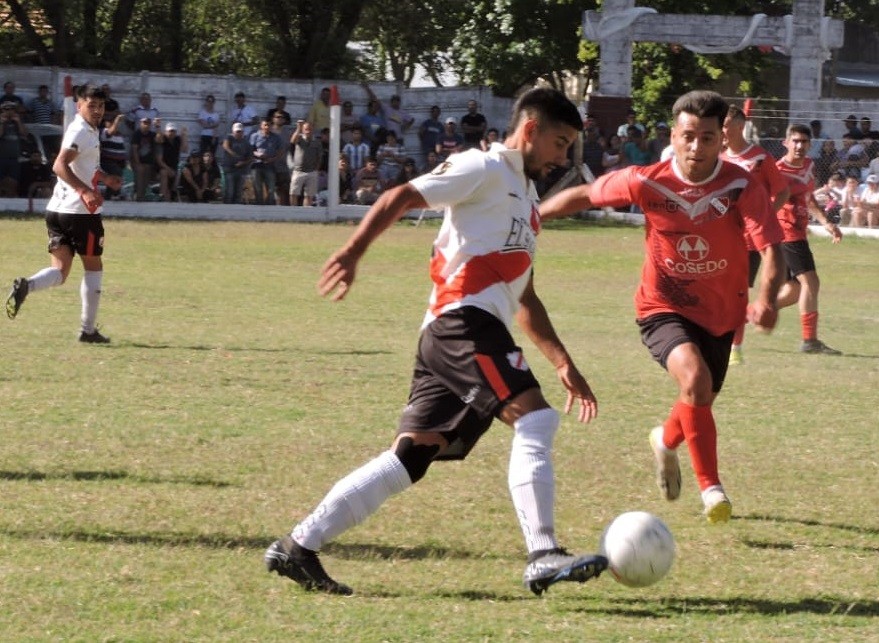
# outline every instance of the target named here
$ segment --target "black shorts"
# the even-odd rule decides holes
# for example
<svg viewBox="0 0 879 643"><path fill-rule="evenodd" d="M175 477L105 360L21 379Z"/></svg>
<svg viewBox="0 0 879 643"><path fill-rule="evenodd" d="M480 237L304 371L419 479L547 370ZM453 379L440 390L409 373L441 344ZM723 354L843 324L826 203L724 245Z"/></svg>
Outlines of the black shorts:
<svg viewBox="0 0 879 643"><path fill-rule="evenodd" d="M811 271L815 271L816 267L813 255L807 240L801 240L800 241L784 242L780 245L783 257L787 266L788 276L789 280L796 278L799 275Z"/></svg>
<svg viewBox="0 0 879 643"><path fill-rule="evenodd" d="M450 444L435 459L464 459L506 403L524 391L540 386L505 325L491 314L473 307L465 307L444 314L426 327L420 336L408 402L400 419L398 433L426 431L443 433Z"/></svg>
<svg viewBox="0 0 879 643"><path fill-rule="evenodd" d="M50 252L62 246L68 246L77 254L84 256L101 256L103 251L104 231L101 215L95 214L84 214L62 213L47 211L45 216L48 235L49 239L48 248Z"/></svg>
<svg viewBox="0 0 879 643"><path fill-rule="evenodd" d="M749 277L748 279L749 287L753 287L755 282L762 259L762 256L760 252L755 250L749 250Z"/></svg>
<svg viewBox="0 0 879 643"><path fill-rule="evenodd" d="M712 391L717 394L721 389L727 372L733 336L733 331L718 337L711 334L703 328L680 315L672 313L661 313L637 321L641 331L642 342L648 349L655 360L667 370L667 359L672 350L680 344L691 342L697 346L710 371L712 378Z"/></svg>

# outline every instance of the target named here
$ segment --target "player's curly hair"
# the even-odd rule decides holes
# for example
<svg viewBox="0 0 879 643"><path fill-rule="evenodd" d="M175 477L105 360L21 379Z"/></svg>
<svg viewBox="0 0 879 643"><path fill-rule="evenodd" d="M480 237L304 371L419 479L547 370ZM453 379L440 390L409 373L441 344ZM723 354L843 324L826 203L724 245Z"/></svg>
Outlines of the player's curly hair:
<svg viewBox="0 0 879 643"><path fill-rule="evenodd" d="M552 124L563 124L568 125L580 132L583 128L582 119L576 106L561 92L555 89L542 87L529 90L517 100L512 112L512 117L508 131L513 132L524 117L536 117L541 125Z"/></svg>
<svg viewBox="0 0 879 643"><path fill-rule="evenodd" d="M701 118L717 118L719 127L722 127L729 109L729 105L718 92L703 90L695 90L683 95L677 99L672 108L673 118L676 122L680 113L686 113Z"/></svg>

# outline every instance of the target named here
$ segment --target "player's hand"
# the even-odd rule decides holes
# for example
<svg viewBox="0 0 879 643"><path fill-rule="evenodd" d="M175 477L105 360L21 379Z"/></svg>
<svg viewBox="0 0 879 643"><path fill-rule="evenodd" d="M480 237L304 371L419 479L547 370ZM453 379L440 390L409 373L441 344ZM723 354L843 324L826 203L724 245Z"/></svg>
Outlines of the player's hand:
<svg viewBox="0 0 879 643"><path fill-rule="evenodd" d="M122 179L120 176L109 174L105 174L103 177L103 183L108 187L113 190L120 190L122 186Z"/></svg>
<svg viewBox="0 0 879 643"><path fill-rule="evenodd" d="M94 214L96 211L102 204L104 200L100 192L90 189L87 189L80 191L80 197L89 213Z"/></svg>
<svg viewBox="0 0 879 643"><path fill-rule="evenodd" d="M355 278L357 259L344 251L340 250L331 255L324 265L317 285L320 296L326 296L332 293L332 301L339 301L346 296Z"/></svg>
<svg viewBox="0 0 879 643"><path fill-rule="evenodd" d="M748 305L747 314L747 320L760 332L770 333L777 323L778 313L773 305L760 302L755 302Z"/></svg>
<svg viewBox="0 0 879 643"><path fill-rule="evenodd" d="M577 420L586 424L597 417L598 409L597 401L587 381L573 364L567 364L557 369L557 374L568 393L564 409L565 414L569 414L577 400L578 407Z"/></svg>
<svg viewBox="0 0 879 643"><path fill-rule="evenodd" d="M824 227L830 235L833 243L839 243L843 236L841 231L839 227L836 223L827 222Z"/></svg>

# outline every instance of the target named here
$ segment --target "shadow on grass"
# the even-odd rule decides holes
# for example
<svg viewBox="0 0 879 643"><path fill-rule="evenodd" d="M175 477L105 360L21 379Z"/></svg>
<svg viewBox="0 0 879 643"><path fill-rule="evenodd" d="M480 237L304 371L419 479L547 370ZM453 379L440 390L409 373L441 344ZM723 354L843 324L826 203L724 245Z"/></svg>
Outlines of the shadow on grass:
<svg viewBox="0 0 879 643"><path fill-rule="evenodd" d="M393 560L417 560L450 559L466 560L471 559L498 559L502 557L487 555L483 552L474 552L432 545L427 545L412 547L375 545L371 544L329 543L323 551L327 554L334 557L349 560L368 560L372 559Z"/></svg>
<svg viewBox="0 0 879 643"><path fill-rule="evenodd" d="M196 486L207 486L217 488L230 487L232 483L196 476L155 476L136 474L121 470L89 471L55 471L51 472L29 471L16 471L0 470L0 480L13 481L34 481L57 480L90 481L103 481L122 480L137 483L162 484L182 484Z"/></svg>
<svg viewBox="0 0 879 643"><path fill-rule="evenodd" d="M221 533L198 534L175 532L128 532L96 529L92 530L74 529L40 530L0 529L0 535L26 540L57 540L99 544L119 544L142 545L157 547L200 547L216 549L250 549L262 551L271 543L271 538L234 536Z"/></svg>
<svg viewBox="0 0 879 643"><path fill-rule="evenodd" d="M103 348L128 348L126 347L154 350L179 350L202 351L248 352L259 353L282 353L291 352L287 349L276 348L244 347L213 346L201 345L180 345L160 343L156 343L152 344L148 343L128 341L123 340L106 346Z"/></svg>
<svg viewBox="0 0 879 643"><path fill-rule="evenodd" d="M879 359L879 354L864 354L843 352L843 354L838 356L834 356L833 359L872 359L874 360ZM778 348L764 348L763 350L767 353L773 353L779 355L791 355L792 351ZM829 359L828 356L818 355L803 355L804 358Z"/></svg>
<svg viewBox="0 0 879 643"><path fill-rule="evenodd" d="M613 599L620 607L598 607L580 610L604 614L641 618L645 617L660 618L668 618L686 615L708 615L719 616L731 614L758 614L766 616L775 616L801 613L840 616L879 617L879 601L863 601L847 599L842 597L808 598L789 600L778 600L747 597L714 598L710 597L684 597L658 600L640 599Z"/></svg>
<svg viewBox="0 0 879 643"><path fill-rule="evenodd" d="M851 525L842 523L826 522L818 520L793 518L761 514L746 514L739 516L734 516L733 520L745 520L765 522L772 522L782 524L796 524L806 526L825 527L867 535L875 536L879 534L879 528L860 525Z"/></svg>

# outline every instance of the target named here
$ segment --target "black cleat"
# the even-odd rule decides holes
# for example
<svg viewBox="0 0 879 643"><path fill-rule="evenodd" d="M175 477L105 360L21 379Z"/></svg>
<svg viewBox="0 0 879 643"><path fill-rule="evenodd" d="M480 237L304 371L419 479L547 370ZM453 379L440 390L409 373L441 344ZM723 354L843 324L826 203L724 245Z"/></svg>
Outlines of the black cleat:
<svg viewBox="0 0 879 643"><path fill-rule="evenodd" d="M79 336L79 341L84 343L101 344L109 344L111 340L107 337L103 336L96 328L92 333L89 333L82 331Z"/></svg>
<svg viewBox="0 0 879 643"><path fill-rule="evenodd" d="M15 279L6 302L6 312L9 319L11 320L15 318L21 306L24 302L29 292L29 286L27 278L22 277Z"/></svg>
<svg viewBox="0 0 879 643"><path fill-rule="evenodd" d="M841 351L832 348L828 346L821 341L816 339L811 340L804 340L800 347L800 352L811 354L820 354L837 356L842 355Z"/></svg>
<svg viewBox="0 0 879 643"><path fill-rule="evenodd" d="M289 535L274 542L266 551L264 557L267 570L289 578L297 583L308 591L320 591L328 593L347 596L353 594L353 590L349 587L334 580L326 573L319 559L317 552L305 548L296 543Z"/></svg>
<svg viewBox="0 0 879 643"><path fill-rule="evenodd" d="M535 594L539 596L555 583L561 581L572 581L583 583L593 578L597 578L608 566L608 561L606 557L599 555L589 554L578 556L570 555L565 549L558 548L531 553L523 577L524 586Z"/></svg>

